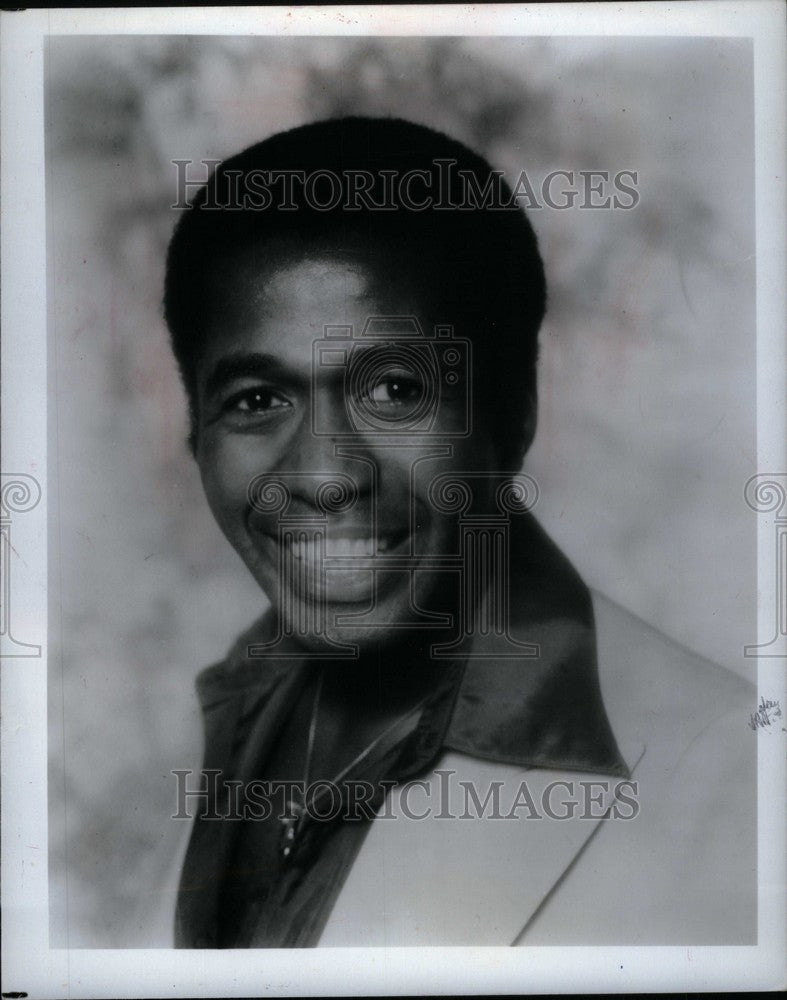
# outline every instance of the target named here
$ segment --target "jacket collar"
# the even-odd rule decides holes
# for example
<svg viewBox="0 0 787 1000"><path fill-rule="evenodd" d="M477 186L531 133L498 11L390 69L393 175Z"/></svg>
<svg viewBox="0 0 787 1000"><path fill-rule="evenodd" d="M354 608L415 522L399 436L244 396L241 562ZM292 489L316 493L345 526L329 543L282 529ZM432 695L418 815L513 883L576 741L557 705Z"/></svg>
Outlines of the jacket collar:
<svg viewBox="0 0 787 1000"><path fill-rule="evenodd" d="M595 628L590 592L574 568L531 515L523 515L512 523L509 625L510 638L537 647L537 655L529 658L495 657L495 651L507 652L507 638L493 635L477 638L473 651L485 654L468 658L444 742L446 747L482 758L531 767L598 772L625 777L629 771L619 751L604 708L598 678Z"/></svg>

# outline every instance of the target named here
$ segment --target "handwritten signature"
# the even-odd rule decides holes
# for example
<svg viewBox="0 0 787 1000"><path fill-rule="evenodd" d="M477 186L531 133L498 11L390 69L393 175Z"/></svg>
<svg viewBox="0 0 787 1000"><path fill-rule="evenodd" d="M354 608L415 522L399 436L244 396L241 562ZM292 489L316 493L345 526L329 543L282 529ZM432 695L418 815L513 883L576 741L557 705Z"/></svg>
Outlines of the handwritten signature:
<svg viewBox="0 0 787 1000"><path fill-rule="evenodd" d="M766 700L763 695L757 709L750 717L749 726L753 731L771 725L773 719L782 716L782 712L779 701Z"/></svg>

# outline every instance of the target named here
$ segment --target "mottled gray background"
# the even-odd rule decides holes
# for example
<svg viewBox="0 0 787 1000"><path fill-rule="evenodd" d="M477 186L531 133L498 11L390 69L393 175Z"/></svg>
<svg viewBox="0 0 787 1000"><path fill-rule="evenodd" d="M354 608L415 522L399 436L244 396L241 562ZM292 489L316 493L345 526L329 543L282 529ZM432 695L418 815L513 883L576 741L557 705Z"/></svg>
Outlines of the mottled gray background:
<svg viewBox="0 0 787 1000"><path fill-rule="evenodd" d="M160 310L165 247L175 220L175 158L222 158L279 129L341 113L397 114L447 131L482 151L512 179L524 169L537 184L552 169L637 169L641 201L634 211L549 210L533 212L550 282L550 306L542 337L540 428L526 467L542 488L537 515L591 584L691 649L748 675L741 646L755 640L755 517L741 501L744 482L755 470L754 222L751 46L743 39L93 38L52 39L47 56L47 190L49 210L51 588L50 827L54 944L125 946L155 939L150 911L174 850L172 768L200 766L200 731L192 680L260 610L261 594L212 521L185 445L186 413Z"/></svg>

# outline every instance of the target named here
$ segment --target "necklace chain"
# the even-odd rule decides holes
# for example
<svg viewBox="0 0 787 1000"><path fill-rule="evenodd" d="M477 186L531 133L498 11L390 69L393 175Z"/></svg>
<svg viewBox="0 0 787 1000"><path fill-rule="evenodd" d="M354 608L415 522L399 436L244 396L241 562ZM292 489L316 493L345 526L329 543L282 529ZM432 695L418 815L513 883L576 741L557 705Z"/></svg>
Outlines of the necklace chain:
<svg viewBox="0 0 787 1000"><path fill-rule="evenodd" d="M282 829L280 851L283 860L288 861L292 859L307 816L306 803L306 792L310 783L310 773L312 765L324 676L324 667L319 675L315 692L309 727L304 765L303 793L301 802L297 802L291 797L286 815L280 818ZM395 719L393 723L380 733L334 777L329 784L337 785L355 768L359 765L383 742L419 712L427 700L426 696L404 714Z"/></svg>

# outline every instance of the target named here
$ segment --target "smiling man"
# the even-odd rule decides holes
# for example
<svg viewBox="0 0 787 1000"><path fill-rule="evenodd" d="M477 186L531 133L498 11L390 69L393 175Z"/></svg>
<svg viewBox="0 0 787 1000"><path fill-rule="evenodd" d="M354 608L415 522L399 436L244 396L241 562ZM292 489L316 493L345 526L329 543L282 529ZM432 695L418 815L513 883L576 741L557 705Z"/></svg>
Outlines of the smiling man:
<svg viewBox="0 0 787 1000"><path fill-rule="evenodd" d="M300 543L298 555L310 584L292 592L293 601L309 603L322 596L329 609L359 610L371 599L372 573L352 565L364 556L412 554L414 546L426 555L447 552L450 526L437 516L423 491L425 476L411 483L411 472L422 457L435 452L435 442L447 441L448 466L464 470L493 468L494 441L487 426L454 440L467 425L467 370L453 392L440 385L427 433L418 433L418 412L422 399L428 404L441 375L419 363L419 348L430 350L430 341L409 337L415 321L406 314L426 315L428 304L403 281L390 280L397 263L365 265L360 249L354 254L345 247L316 247L301 259L280 243L275 261L237 260L234 278L207 277L207 291L215 311L208 315L207 346L200 356L196 376L198 390L195 450L209 502L220 525L267 595L277 595L282 584L278 513L249 502L249 485L268 473L304 474L287 509L290 518L316 510L315 489L323 482L351 483L353 509L327 520L326 554L350 559L346 571L336 566L322 578L311 571L320 554L314 541ZM405 620L412 570L374 574L377 613L393 626ZM364 332L370 317L401 316L399 324L388 319L386 335L346 343L342 337L319 339L324 328ZM376 420L358 431L351 417L366 411ZM369 634L344 626L343 638L363 643ZM391 633L379 623L373 639L390 642ZM329 610L325 626L334 633L336 615ZM347 386L349 375L360 371L356 386ZM300 637L307 645L317 637L305 631ZM452 339L447 349L456 352L458 344Z"/></svg>
<svg viewBox="0 0 787 1000"><path fill-rule="evenodd" d="M527 512L527 481L518 474L535 431L537 335L545 307L545 279L533 230L500 175L467 147L427 128L396 120L346 119L309 125L268 139L221 165L184 213L170 244L165 311L191 408L191 444L212 513L271 604L221 663L204 670L197 681L206 723L204 784L180 883L175 940L183 947L270 947L355 944L607 943L745 941L753 935L752 829L719 808L723 786L742 806L754 793L750 761L725 718L749 698L743 682L693 657L591 592ZM723 869L734 904L720 907L716 874ZM676 926L675 899L689 885L690 897ZM632 891L609 889L615 871ZM683 834L664 836L670 814Z"/></svg>

